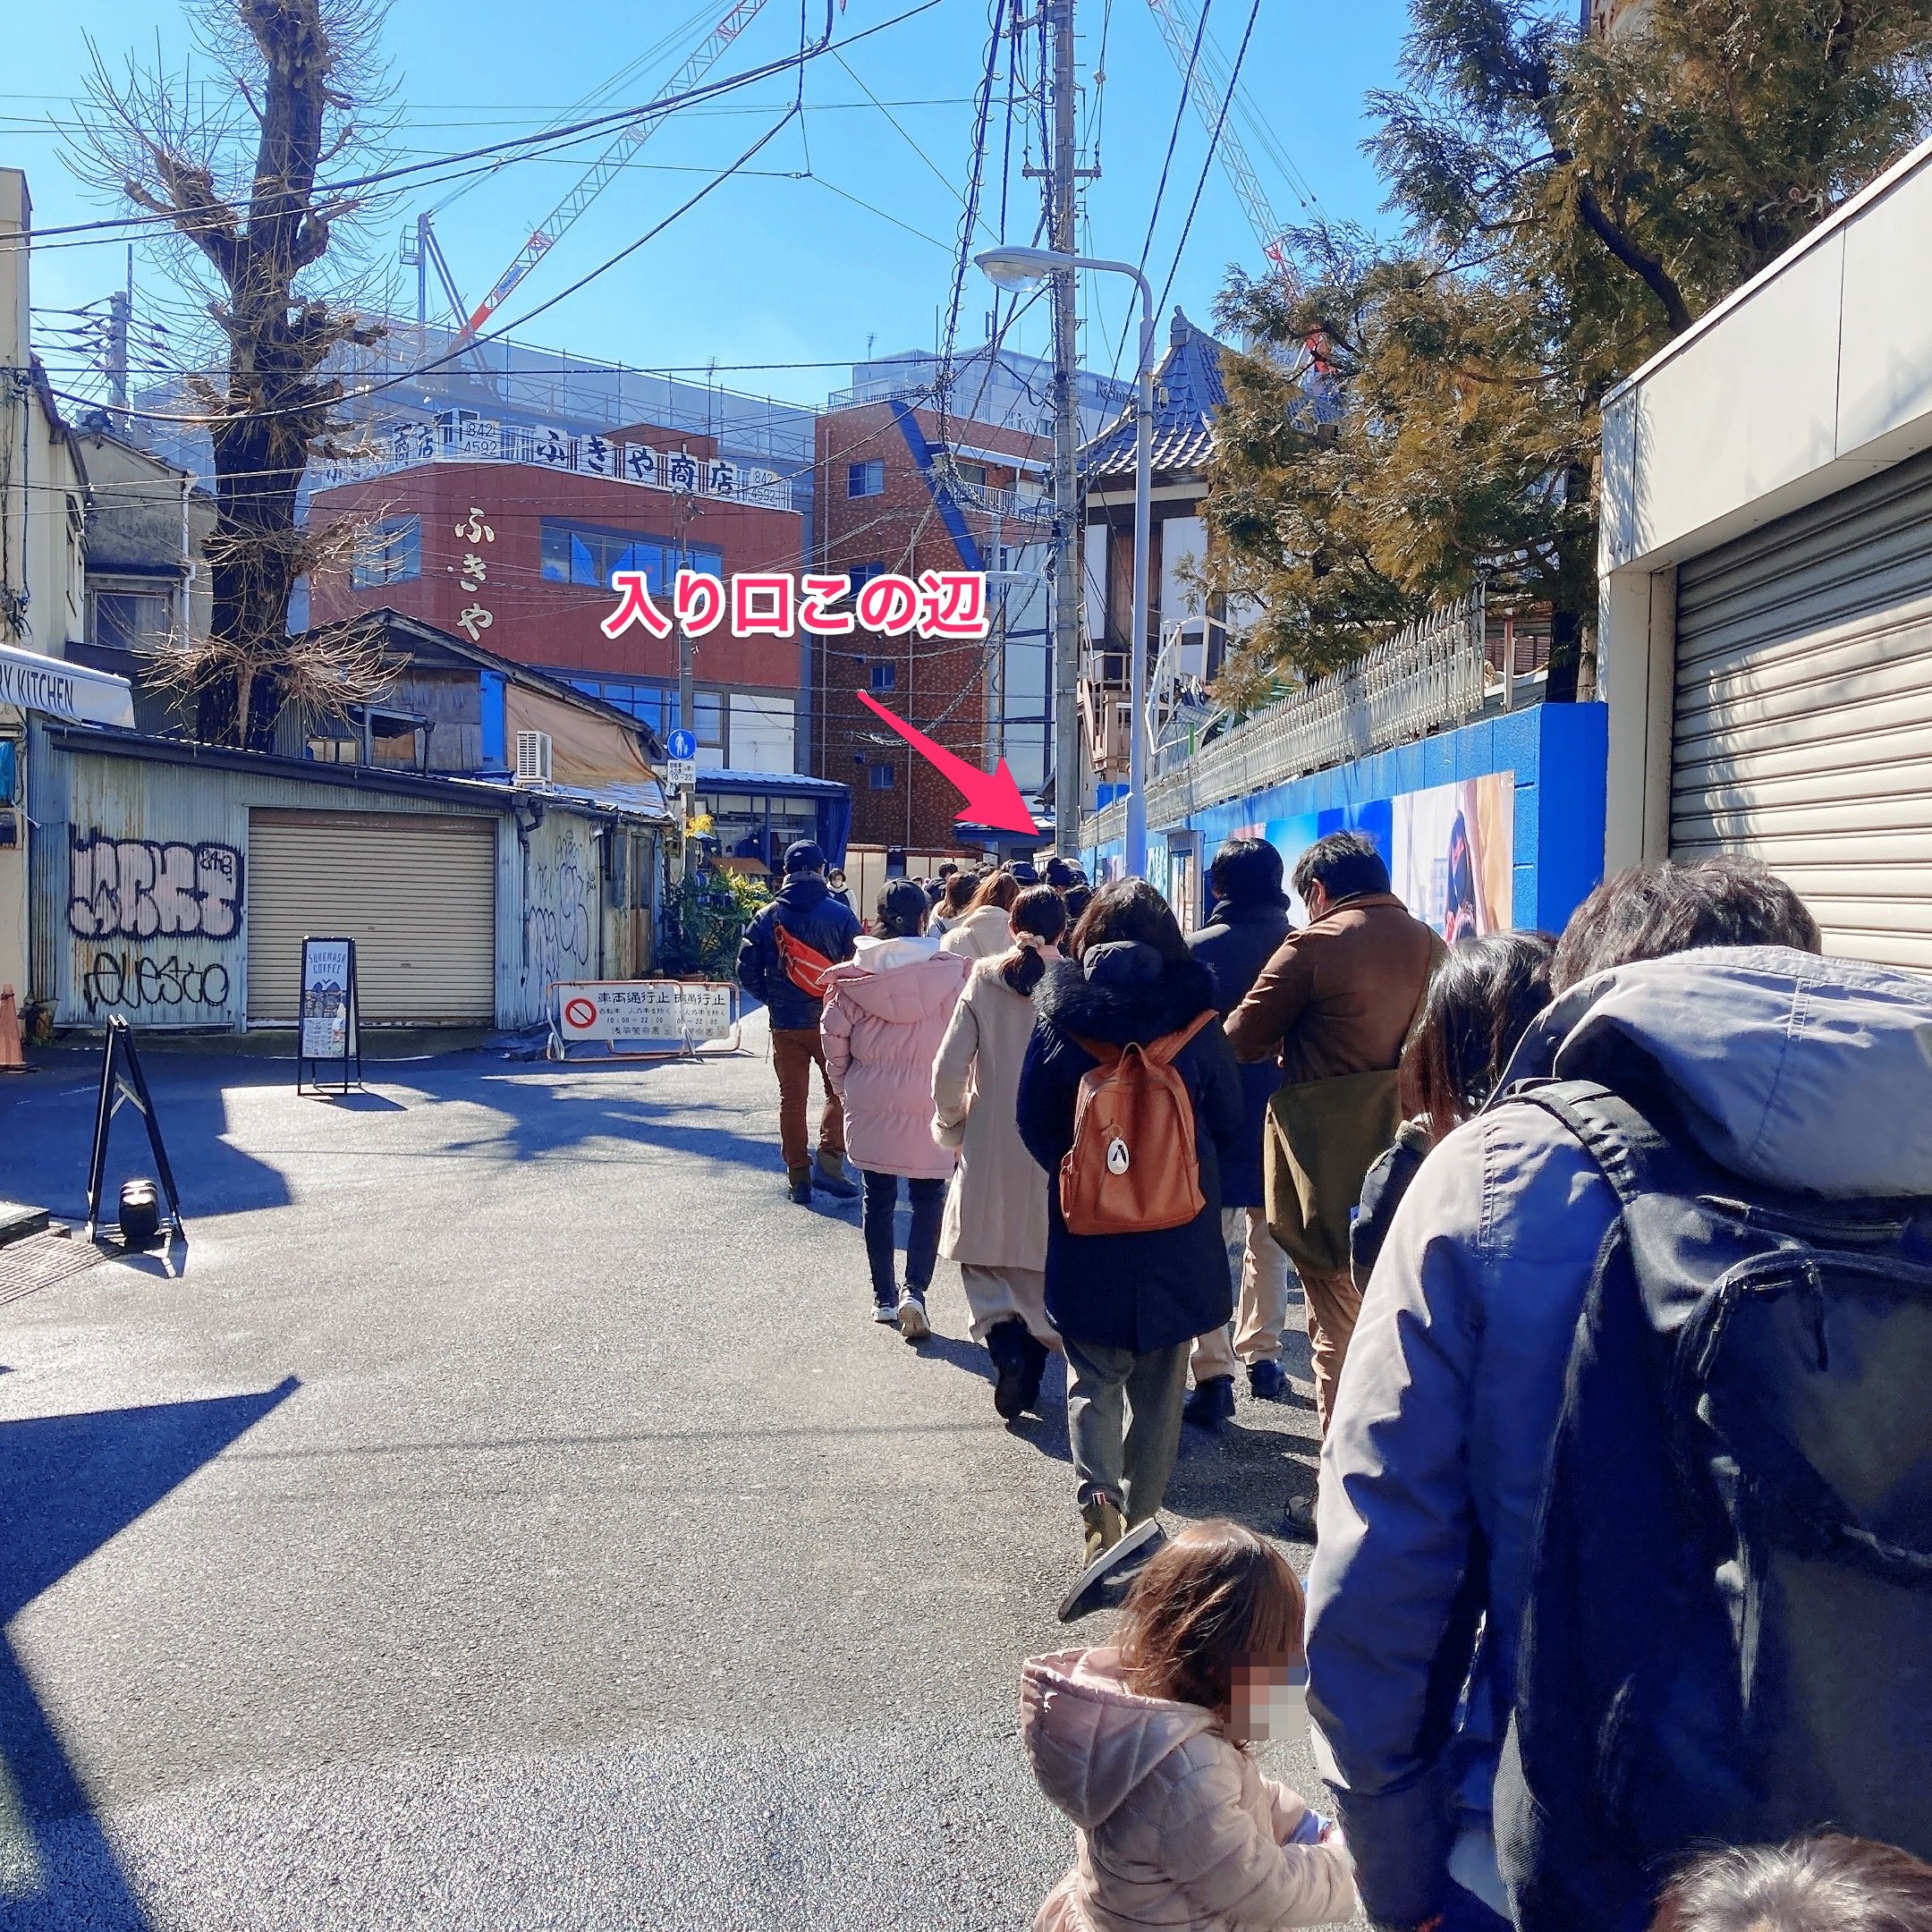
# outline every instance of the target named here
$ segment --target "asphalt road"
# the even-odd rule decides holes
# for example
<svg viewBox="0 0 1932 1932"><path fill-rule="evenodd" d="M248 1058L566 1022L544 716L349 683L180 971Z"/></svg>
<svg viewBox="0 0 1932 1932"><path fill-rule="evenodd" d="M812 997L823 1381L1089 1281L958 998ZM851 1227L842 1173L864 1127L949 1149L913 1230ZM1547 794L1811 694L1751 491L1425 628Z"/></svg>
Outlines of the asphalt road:
<svg viewBox="0 0 1932 1932"><path fill-rule="evenodd" d="M756 1023L747 1058L698 1066L548 1067L476 1051L370 1066L369 1091L338 1103L296 1097L285 1063L156 1051L148 1064L192 1236L182 1274L116 1259L0 1306L0 1929L228 1932L228 1928L938 1928L1021 1932L1069 1857L1072 1829L1037 1792L1017 1747L1015 1674L1023 1657L1068 1641L1052 1610L1078 1559L1058 1368L1045 1419L1002 1426L950 1265L934 1288L935 1340L917 1352L872 1323L855 1209L790 1205L774 1150L775 1088ZM50 1068L0 1087L0 1191L80 1217L94 1095L89 1062L56 1055ZM1225 1512L1267 1529L1314 1430L1309 1408L1247 1402L1226 1436L1191 1443L1170 1494L1170 1520ZM136 1120L115 1124L115 1174L148 1170ZM1267 1767L1312 1793L1306 1756L1275 1746ZM1288 1356L1307 1397L1305 1344Z"/></svg>

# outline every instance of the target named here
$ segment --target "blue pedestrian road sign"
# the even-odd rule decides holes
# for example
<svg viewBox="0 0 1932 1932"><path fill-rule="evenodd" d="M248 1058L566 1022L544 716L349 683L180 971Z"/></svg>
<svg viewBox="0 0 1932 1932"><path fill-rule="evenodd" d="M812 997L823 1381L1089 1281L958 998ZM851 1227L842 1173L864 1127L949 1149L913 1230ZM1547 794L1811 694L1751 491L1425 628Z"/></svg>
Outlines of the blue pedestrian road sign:
<svg viewBox="0 0 1932 1932"><path fill-rule="evenodd" d="M683 761L694 758L697 750L695 736L691 731L681 727L671 731L667 742L668 757L674 760Z"/></svg>

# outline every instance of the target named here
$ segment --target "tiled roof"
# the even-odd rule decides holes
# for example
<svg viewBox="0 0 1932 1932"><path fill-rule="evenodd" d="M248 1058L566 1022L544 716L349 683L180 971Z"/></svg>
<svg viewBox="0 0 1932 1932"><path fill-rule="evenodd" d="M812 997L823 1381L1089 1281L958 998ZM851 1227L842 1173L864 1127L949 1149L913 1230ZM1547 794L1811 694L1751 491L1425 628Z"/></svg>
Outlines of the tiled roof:
<svg viewBox="0 0 1932 1932"><path fill-rule="evenodd" d="M1172 318L1169 347L1157 368L1152 468L1157 474L1203 468L1213 453L1214 444L1213 417L1225 397L1220 366L1222 344L1190 322L1177 306ZM1081 478L1088 482L1133 474L1135 460L1134 411L1131 405L1080 451Z"/></svg>

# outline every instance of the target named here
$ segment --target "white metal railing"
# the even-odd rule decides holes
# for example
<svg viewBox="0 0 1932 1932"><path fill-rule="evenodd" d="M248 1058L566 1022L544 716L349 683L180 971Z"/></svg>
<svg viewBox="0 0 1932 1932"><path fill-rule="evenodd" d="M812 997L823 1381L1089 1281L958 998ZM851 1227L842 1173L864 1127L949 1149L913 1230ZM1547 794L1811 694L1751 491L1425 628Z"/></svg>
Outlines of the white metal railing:
<svg viewBox="0 0 1932 1932"><path fill-rule="evenodd" d="M601 477L657 490L699 495L784 511L795 509L791 480L722 457L703 457L591 433L572 435L557 428L447 415L430 419L397 422L371 435L363 454L314 464L309 474L317 488L358 481L425 463L442 462L501 462Z"/></svg>
<svg viewBox="0 0 1932 1932"><path fill-rule="evenodd" d="M1157 775L1148 786L1148 823L1156 827L1180 823L1189 813L1416 739L1482 711L1490 681L1485 661L1485 598L1480 589L1416 621L1344 668L1272 705ZM1082 848L1119 841L1125 834L1125 802L1118 799L1081 823Z"/></svg>

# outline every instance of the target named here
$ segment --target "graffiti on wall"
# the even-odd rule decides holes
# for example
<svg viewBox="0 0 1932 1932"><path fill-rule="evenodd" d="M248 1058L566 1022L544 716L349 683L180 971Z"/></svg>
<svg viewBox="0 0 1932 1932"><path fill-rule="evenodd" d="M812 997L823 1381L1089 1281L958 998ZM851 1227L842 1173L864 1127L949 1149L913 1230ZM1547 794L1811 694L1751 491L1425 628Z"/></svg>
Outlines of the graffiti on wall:
<svg viewBox="0 0 1932 1932"><path fill-rule="evenodd" d="M82 996L90 1018L97 1013L165 1008L204 1008L209 1017L218 1017L227 1007L231 987L229 970L218 961L201 965L173 953L160 957L128 949L94 952L81 979Z"/></svg>
<svg viewBox="0 0 1932 1932"><path fill-rule="evenodd" d="M217 843L190 843L136 838L114 838L96 829L82 836L70 833L70 891L68 921L71 933L81 939L189 937L226 942L239 933L242 898L242 857L233 847Z"/></svg>
<svg viewBox="0 0 1932 1932"><path fill-rule="evenodd" d="M589 864L575 827L567 827L559 832L550 854L533 860L524 916L529 972L541 985L588 975L592 965L595 867Z"/></svg>

